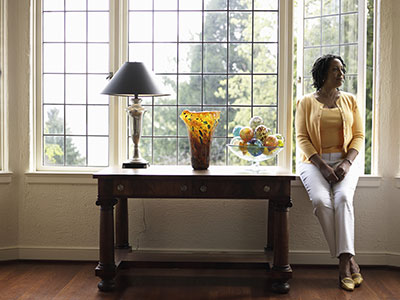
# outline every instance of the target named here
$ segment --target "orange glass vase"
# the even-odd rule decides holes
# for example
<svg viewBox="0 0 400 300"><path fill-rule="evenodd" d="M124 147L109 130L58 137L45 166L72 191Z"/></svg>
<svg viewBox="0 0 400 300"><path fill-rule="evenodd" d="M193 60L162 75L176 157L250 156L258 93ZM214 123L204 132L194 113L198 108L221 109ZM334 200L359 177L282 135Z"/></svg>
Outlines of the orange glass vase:
<svg viewBox="0 0 400 300"><path fill-rule="evenodd" d="M192 112L188 110L184 110L181 114L180 117L184 122L187 127L191 150L191 164L194 170L205 170L209 167L210 157L210 150L212 141L212 137L216 127L219 121L220 115L220 111L214 111Z"/></svg>

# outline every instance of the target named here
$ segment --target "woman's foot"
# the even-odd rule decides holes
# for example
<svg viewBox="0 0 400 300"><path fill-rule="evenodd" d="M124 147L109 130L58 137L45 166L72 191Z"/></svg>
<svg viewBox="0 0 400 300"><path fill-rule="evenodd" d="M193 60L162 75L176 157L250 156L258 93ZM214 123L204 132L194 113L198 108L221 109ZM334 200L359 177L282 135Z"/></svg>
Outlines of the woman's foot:
<svg viewBox="0 0 400 300"><path fill-rule="evenodd" d="M363 278L360 272L360 268L358 264L355 261L353 256L350 260L350 266L351 278L353 279L355 286L355 287L359 287L363 281Z"/></svg>
<svg viewBox="0 0 400 300"><path fill-rule="evenodd" d="M351 262L350 264L351 259L351 255L347 253L344 253L339 256L339 284L341 288L347 291L353 291L355 287L355 284L353 278L352 280L351 266Z"/></svg>

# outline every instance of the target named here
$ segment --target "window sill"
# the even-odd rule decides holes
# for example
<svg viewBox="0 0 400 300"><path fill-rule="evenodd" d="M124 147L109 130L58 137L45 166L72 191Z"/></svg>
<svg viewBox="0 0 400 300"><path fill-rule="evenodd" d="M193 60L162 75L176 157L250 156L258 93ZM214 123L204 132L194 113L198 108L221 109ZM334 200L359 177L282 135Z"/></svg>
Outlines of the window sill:
<svg viewBox="0 0 400 300"><path fill-rule="evenodd" d="M381 176L369 175L363 175L361 176L360 177L357 186L357 187L361 187L374 188L380 187L382 179L382 177ZM296 179L292 184L292 186L303 186L299 176L297 175L296 174ZM397 183L398 187L400 187L400 178L399 176Z"/></svg>
<svg viewBox="0 0 400 300"><path fill-rule="evenodd" d="M0 184L7 184L11 183L12 179L12 177L13 173L9 172L4 172L0 171Z"/></svg>
<svg viewBox="0 0 400 300"><path fill-rule="evenodd" d="M93 178L93 172L88 173L78 172L80 173L74 172L28 172L30 173L25 173L26 183L31 184L69 184L92 185L97 185L97 180Z"/></svg>

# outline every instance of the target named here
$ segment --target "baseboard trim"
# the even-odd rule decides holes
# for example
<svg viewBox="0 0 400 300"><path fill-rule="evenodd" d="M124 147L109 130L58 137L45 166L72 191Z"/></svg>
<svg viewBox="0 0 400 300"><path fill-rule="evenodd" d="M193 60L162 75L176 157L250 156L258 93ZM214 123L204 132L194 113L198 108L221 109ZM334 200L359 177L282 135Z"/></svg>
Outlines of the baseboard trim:
<svg viewBox="0 0 400 300"><path fill-rule="evenodd" d="M18 247L0 248L0 261L13 260L49 260L92 261L98 261L99 253L98 248L92 247L76 247L72 248L24 246L25 247ZM298 251L297 250L289 252L289 260L291 264L300 265L337 265L337 259L330 256L329 252L323 251ZM392 252L357 252L357 262L361 265L392 266L400 268L400 253ZM177 252L175 253L202 252L210 254L217 253L220 255L221 251L201 250L180 251L176 249L141 249L141 251L158 252ZM248 253L249 255L259 253L259 251L224 251L222 252L231 253Z"/></svg>

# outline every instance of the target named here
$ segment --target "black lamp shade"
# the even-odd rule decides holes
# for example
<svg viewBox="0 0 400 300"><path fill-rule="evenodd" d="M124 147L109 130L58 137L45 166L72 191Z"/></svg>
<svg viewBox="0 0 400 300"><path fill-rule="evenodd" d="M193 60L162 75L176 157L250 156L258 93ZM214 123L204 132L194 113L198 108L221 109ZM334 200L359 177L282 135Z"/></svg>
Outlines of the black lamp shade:
<svg viewBox="0 0 400 300"><path fill-rule="evenodd" d="M155 77L153 73L147 69L142 62L125 62L119 70L115 74L105 88L101 93L103 94L121 96L133 96L137 97L154 96L165 96L170 95L163 92L158 85Z"/></svg>

